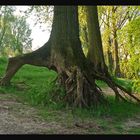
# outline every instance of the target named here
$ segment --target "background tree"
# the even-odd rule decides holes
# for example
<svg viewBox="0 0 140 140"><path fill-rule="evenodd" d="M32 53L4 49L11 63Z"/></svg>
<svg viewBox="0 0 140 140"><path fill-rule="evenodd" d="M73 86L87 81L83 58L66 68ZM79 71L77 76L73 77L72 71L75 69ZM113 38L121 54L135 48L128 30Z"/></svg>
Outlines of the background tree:
<svg viewBox="0 0 140 140"><path fill-rule="evenodd" d="M104 53L105 61L108 67L108 72L109 70L110 74L113 74L114 63L113 59L113 55L112 51L113 53L111 38L111 26L110 28L111 24L110 26L111 21L109 20L111 20L110 16L111 12L111 6L98 6L99 19L100 25L100 29L102 34L101 38L102 36L103 49ZM104 14L105 13L107 14Z"/></svg>
<svg viewBox="0 0 140 140"><path fill-rule="evenodd" d="M25 12L24 11L25 15L26 18L30 16L31 15L32 15L36 18L34 19L35 21L34 25L38 24L39 26L40 24L40 30L42 26L42 24L44 24L45 22L46 28L42 30L47 30L51 32L52 27L53 15L53 10L54 6L50 6L46 5L47 6L30 6Z"/></svg>
<svg viewBox="0 0 140 140"><path fill-rule="evenodd" d="M14 21L12 25L11 30L13 38L12 40L11 38L11 46L13 46L12 48L14 51L15 52L18 54L23 54L23 52L26 52L31 51L32 45L32 40L30 36L31 36L31 28L30 30L28 23L27 25L26 18L24 17L18 17L18 16L16 17L15 15L14 20Z"/></svg>
<svg viewBox="0 0 140 140"><path fill-rule="evenodd" d="M80 38L82 46L83 51L86 57L88 52L89 46L88 33L87 22L86 15L87 11L86 13L86 7L84 6L79 6L78 9L79 20Z"/></svg>
<svg viewBox="0 0 140 140"><path fill-rule="evenodd" d="M111 69L112 61L113 63L114 74L117 76L119 76L121 75L119 59L120 57L120 46L121 42L118 42L118 37L119 39L118 32L118 31L122 29L122 27L129 21L127 20L133 19L137 17L139 13L138 11L138 7L132 6L133 7L127 6L102 6L100 12L100 18L102 25L102 33L104 48L105 53L106 51L107 64L109 67L111 73L112 71L112 67ZM112 52L112 56L111 54ZM113 61L112 60L113 57ZM111 51L108 51L109 50Z"/></svg>
<svg viewBox="0 0 140 140"><path fill-rule="evenodd" d="M130 79L139 79L139 75L138 74L140 71L140 65L139 67L140 59L140 43L139 39L140 35L139 31L140 17L137 18L127 23L123 28L123 29L119 31L119 37L120 35L119 42L123 43L121 45L121 55L120 55L122 59L121 60L120 67L121 65L122 72L124 76ZM125 40L124 38L125 36Z"/></svg>
<svg viewBox="0 0 140 140"><path fill-rule="evenodd" d="M4 52L4 40L6 40L5 37L8 31L9 33L10 31L10 26L13 21L14 16L13 15L14 9L12 7L8 6L1 6L0 11L0 53L3 54Z"/></svg>
<svg viewBox="0 0 140 140"><path fill-rule="evenodd" d="M95 70L103 73L107 71L106 68L105 62L104 59L102 44L101 36L100 31L98 19L97 7L95 6L86 6L87 18L88 35L89 45L88 54L87 56L89 60L93 63L95 68L94 68Z"/></svg>
<svg viewBox="0 0 140 140"><path fill-rule="evenodd" d="M1 13L0 22L1 20L0 24L1 28L0 29L0 33L1 37L0 38L0 51L1 55L9 56L13 56L24 53L25 52L31 51L32 40L30 36L31 34L31 28L30 30L28 23L27 25L26 18L24 16L22 17L14 15L15 8L11 6L2 6L0 10Z"/></svg>

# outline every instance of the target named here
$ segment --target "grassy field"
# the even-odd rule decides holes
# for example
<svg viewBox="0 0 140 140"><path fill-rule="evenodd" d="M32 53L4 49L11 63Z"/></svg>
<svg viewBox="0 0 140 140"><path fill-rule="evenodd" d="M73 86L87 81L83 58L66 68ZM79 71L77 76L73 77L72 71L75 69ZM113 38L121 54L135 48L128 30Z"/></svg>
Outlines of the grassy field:
<svg viewBox="0 0 140 140"><path fill-rule="evenodd" d="M132 120L136 122L140 121L140 117L138 117L140 114L140 106L135 104L121 103L116 103L112 97L108 95L109 106L107 107L103 106L103 105L95 109L91 107L90 109L84 109L68 107L65 103L61 100L65 94L63 87L60 87L52 82L58 75L54 71L50 71L46 68L42 67L38 67L26 65L19 70L13 78L10 86L6 87L0 87L0 94L7 94L16 95L19 100L24 103L39 109L39 113L45 120L61 122L63 125L67 125L67 127L71 127L73 121L82 123L80 127L82 127L90 133L105 134L140 134L140 130L139 125L130 125L129 120ZM0 77L2 77L6 68L7 60L6 58L0 58ZM100 81L95 81L101 88L105 88L108 86L104 82ZM60 95L55 97L54 93ZM121 82L125 80L123 79L118 81ZM61 116L65 116L65 122L63 117Z"/></svg>

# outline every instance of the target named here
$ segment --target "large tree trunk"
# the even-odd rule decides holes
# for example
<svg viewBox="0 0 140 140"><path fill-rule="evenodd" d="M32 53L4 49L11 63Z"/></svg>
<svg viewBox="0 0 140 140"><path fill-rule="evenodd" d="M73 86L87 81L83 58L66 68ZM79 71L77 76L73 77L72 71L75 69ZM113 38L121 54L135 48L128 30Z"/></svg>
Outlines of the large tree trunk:
<svg viewBox="0 0 140 140"><path fill-rule="evenodd" d="M89 47L88 54L87 56L89 60L93 63L95 68L94 69L102 73L106 72L106 67L104 59L103 51L102 46L101 36L100 31L98 19L97 6L86 6L87 14L87 19L88 33Z"/></svg>
<svg viewBox="0 0 140 140"><path fill-rule="evenodd" d="M89 43L88 58L91 63L93 63L94 67L94 69L102 74L107 77L110 78L110 82L111 82L111 78L108 72L107 66L106 66L103 53L103 50L101 37L99 25L97 9L97 6L86 6L87 14L87 19L88 33ZM117 94L115 91L116 95L116 98L118 101L119 97L117 95Z"/></svg>
<svg viewBox="0 0 140 140"><path fill-rule="evenodd" d="M14 75L24 64L28 64L47 67L54 70L58 72L59 75L57 83L58 82L66 88L66 95L65 99L70 105L74 105L80 107L87 107L93 105L97 105L105 102L105 100L100 89L96 86L95 82L95 78L97 79L101 79L107 82L112 89L121 97L119 98L125 99L118 93L117 89L107 77L95 71L92 63L86 59L84 55L81 47L81 43L79 37L78 11L77 6L54 6L54 17L53 22L52 29L49 41L37 50L31 53L9 59L9 61L6 72L5 76L0 81L1 85L5 85L9 84L11 79Z"/></svg>

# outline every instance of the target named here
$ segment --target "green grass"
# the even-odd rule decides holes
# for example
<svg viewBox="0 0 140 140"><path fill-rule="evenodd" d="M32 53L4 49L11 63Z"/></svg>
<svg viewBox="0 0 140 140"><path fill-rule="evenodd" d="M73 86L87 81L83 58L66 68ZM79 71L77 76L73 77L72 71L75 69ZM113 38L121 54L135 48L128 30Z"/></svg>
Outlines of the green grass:
<svg viewBox="0 0 140 140"><path fill-rule="evenodd" d="M127 89L127 90L132 92L135 93L140 93L140 80L134 80L119 78L114 78L115 82Z"/></svg>
<svg viewBox="0 0 140 140"><path fill-rule="evenodd" d="M12 79L11 81L11 85L7 87L0 87L0 93L9 93L14 94L20 97L21 99L21 101L25 102L33 106L39 106L46 107L58 110L59 109L64 107L65 105L62 100L65 94L65 90L60 85L56 84L53 82L56 78L57 77L57 73L44 67L40 67L28 65L24 65L15 75ZM0 75L2 76L6 67L6 60L2 58L2 62L0 57L0 62L2 63L1 67L3 68L3 72L1 71L0 70Z"/></svg>
<svg viewBox="0 0 140 140"><path fill-rule="evenodd" d="M140 134L140 128L139 127L137 128L133 128L129 130L128 131L129 134Z"/></svg>
<svg viewBox="0 0 140 140"><path fill-rule="evenodd" d="M96 80L96 83L99 87L104 88L109 86L105 83L105 82L100 80Z"/></svg>
<svg viewBox="0 0 140 140"><path fill-rule="evenodd" d="M139 105L135 104L133 104L122 102L118 103L114 102L114 99L109 97L109 106L107 106L101 105L96 108L92 107L89 109L79 109L81 108L75 109L74 113L83 118L92 117L93 117L93 116L98 118L99 117L110 117L110 116L114 118L114 119L119 121L124 119L129 118L134 116L134 114L139 113L140 113L139 109Z"/></svg>
<svg viewBox="0 0 140 140"><path fill-rule="evenodd" d="M11 82L12 84L8 87L0 87L0 93L7 93L14 94L20 97L21 101L25 102L31 105L37 106L41 106L42 108L46 110L46 108L52 110L60 110L64 109L65 105L61 100L65 94L65 90L59 85L54 84L52 81L57 77L57 73L53 71L51 71L46 68L27 65L25 65L19 70L13 78ZM120 104L115 103L112 97L108 97L109 103L110 101L110 105L109 107L105 107L102 105L100 106L96 109L91 107L90 109L79 109L77 108L74 110L75 114L82 118L99 117L103 117L114 116L115 120L116 119L122 120L121 119L130 117L139 112L139 108L137 105L124 103L118 103ZM7 61L5 58L0 58L0 64L1 62L0 69L0 76L3 76ZM103 88L108 86L103 82L98 80L99 81L96 81L97 85ZM124 84L129 86L128 82L132 82L130 81L126 81L122 79L119 79L118 82L123 85ZM45 116L47 116L46 113L41 113ZM60 96L55 96L57 94Z"/></svg>
<svg viewBox="0 0 140 140"><path fill-rule="evenodd" d="M115 78L115 82L127 89L128 91L132 91L132 88L133 84L131 80L127 79L119 78Z"/></svg>
<svg viewBox="0 0 140 140"><path fill-rule="evenodd" d="M113 78L116 83L122 86L129 91L133 92L134 93L140 93L140 80L133 80L121 78ZM99 87L104 88L108 87L108 86L105 82L100 80L96 80L96 83Z"/></svg>

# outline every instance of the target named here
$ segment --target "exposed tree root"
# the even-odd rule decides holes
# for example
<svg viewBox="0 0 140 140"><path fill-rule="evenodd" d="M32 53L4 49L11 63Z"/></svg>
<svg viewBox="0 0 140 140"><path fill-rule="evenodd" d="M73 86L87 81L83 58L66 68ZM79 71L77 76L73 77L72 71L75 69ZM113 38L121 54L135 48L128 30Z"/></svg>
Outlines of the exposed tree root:
<svg viewBox="0 0 140 140"><path fill-rule="evenodd" d="M98 79L102 80L108 84L108 85L114 92L117 97L118 98L122 99L123 101L128 102L127 98L123 97L119 91L117 90L119 89L123 92L124 92L129 96L136 101L138 102L136 103L140 103L140 99L139 99L133 95L130 91L128 91L123 87L118 84L113 80L109 74L103 75L98 73L96 76L98 77ZM116 100L118 101L120 100Z"/></svg>
<svg viewBox="0 0 140 140"><path fill-rule="evenodd" d="M104 96L103 96L101 88L96 85L95 83L91 83L87 77L87 76L84 75L78 67L72 71L66 70L66 68L63 72L61 71L58 77L52 82L58 82L64 86L65 86L66 91L66 95L65 100L71 105L77 106L80 107L88 107L92 105L96 106L100 103L106 103ZM38 58L32 62L25 61L26 56L20 56L22 57L9 58L9 61L7 67L5 76L0 80L0 85L4 86L9 84L11 79L16 72L25 64L37 65L41 66L45 66L49 68L50 68L53 66L47 62L43 61L39 61L41 60ZM140 100L124 88L121 86L115 83L109 76L107 77L98 73L94 73L93 78L96 77L96 79L98 79L102 80L107 83L110 88L113 89L114 92L117 97L122 100L126 102L129 101L117 90L119 89L126 93L129 96L133 99L140 103ZM28 55L28 59L30 60L29 57ZM56 69L58 68L54 68L52 69Z"/></svg>
<svg viewBox="0 0 140 140"><path fill-rule="evenodd" d="M41 48L31 53L25 54L24 55L11 58L8 59L8 62L5 74L0 81L0 85L2 86L6 86L9 85L12 78L15 74L23 65L28 64L38 66L48 67L48 68L52 67L52 66L49 60L50 55L48 54L50 53L49 50L49 42L45 44L43 44L45 45ZM47 49L44 49L44 47L47 47Z"/></svg>
<svg viewBox="0 0 140 140"><path fill-rule="evenodd" d="M65 100L71 105L72 105L80 107L88 107L92 105L97 106L101 103L107 103L102 93L102 92L101 88L96 85L95 83L91 83L88 78L87 75L85 76L78 67L72 71L66 70L66 68L63 72L61 71L59 75L53 82L58 82L64 86L66 90L66 95ZM26 56L20 56L22 57L9 58L9 61L7 67L5 76L0 80L0 85L5 86L9 84L11 79L14 75L24 64L28 64L35 65L43 66L47 67L51 69L52 67L52 62L50 65L48 62L42 61L38 58L32 62L25 61ZM113 89L114 92L117 97L122 100L126 102L128 102L128 99L124 96L117 90L119 89L124 92L133 99L140 103L140 100L124 88L121 86L115 83L109 76L107 77L104 75L99 74L101 73L94 73L93 78L96 77L96 79L98 79L102 80L107 83L110 88ZM52 69L56 69L58 68L54 68L54 64ZM28 55L28 58L30 61L29 57Z"/></svg>
<svg viewBox="0 0 140 140"><path fill-rule="evenodd" d="M133 95L130 91L128 91L123 87L119 85L116 83L115 84L119 89L123 91L128 95L134 99L139 103L140 103L140 99L139 99Z"/></svg>
<svg viewBox="0 0 140 140"><path fill-rule="evenodd" d="M101 90L97 87L96 88L96 83L95 86L91 85L88 81L87 79L82 73L78 67L73 74L72 73L70 77L68 77L68 78L65 82L66 91L67 91L65 99L70 105L81 107L86 107L93 106L91 105L97 106L101 103L105 103L106 104L107 102L104 97Z"/></svg>

